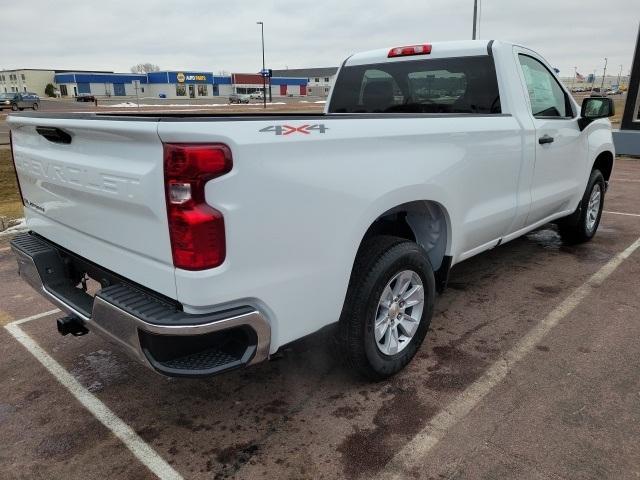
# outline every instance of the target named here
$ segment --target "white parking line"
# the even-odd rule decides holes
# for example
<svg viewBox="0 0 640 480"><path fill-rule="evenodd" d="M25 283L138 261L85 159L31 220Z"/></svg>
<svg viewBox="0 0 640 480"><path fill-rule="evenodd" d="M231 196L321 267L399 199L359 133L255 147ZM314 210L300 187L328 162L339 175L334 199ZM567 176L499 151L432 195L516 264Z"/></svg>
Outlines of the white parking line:
<svg viewBox="0 0 640 480"><path fill-rule="evenodd" d="M34 320L48 316L57 313L61 312L60 311L59 309L54 309L49 311L27 317L19 320L16 320L12 322L9 323L13 325L18 325Z"/></svg>
<svg viewBox="0 0 640 480"><path fill-rule="evenodd" d="M640 217L640 214L628 213L612 211L603 211L603 213L619 215L628 216Z"/></svg>
<svg viewBox="0 0 640 480"><path fill-rule="evenodd" d="M426 455L444 438L448 431L473 410L494 387L501 383L514 366L535 348L538 343L562 320L568 315L596 288L615 271L617 267L640 247L640 237L635 242L603 266L582 285L574 290L564 301L553 310L498 361L491 366L487 371L433 418L422 431L421 431L395 455L377 477L381 479L395 479L404 478L404 472L424 464Z"/></svg>
<svg viewBox="0 0 640 480"><path fill-rule="evenodd" d="M640 180L636 179L617 178L610 180L614 183L619 182L632 182L637 183L635 182L640 182Z"/></svg>
<svg viewBox="0 0 640 480"><path fill-rule="evenodd" d="M118 417L101 401L85 388L34 340L20 328L20 324L58 312L60 310L53 310L41 314L15 321L5 326L6 330L32 354L89 412L118 438L122 441L138 460L143 464L154 474L161 479L174 480L182 480L182 476L175 470L150 446L136 434L134 430Z"/></svg>

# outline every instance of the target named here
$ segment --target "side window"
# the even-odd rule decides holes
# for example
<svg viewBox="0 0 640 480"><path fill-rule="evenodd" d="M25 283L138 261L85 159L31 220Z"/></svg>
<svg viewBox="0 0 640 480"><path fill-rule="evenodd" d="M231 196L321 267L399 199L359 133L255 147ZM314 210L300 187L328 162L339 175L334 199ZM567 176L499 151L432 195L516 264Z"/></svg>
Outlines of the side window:
<svg viewBox="0 0 640 480"><path fill-rule="evenodd" d="M573 117L571 109L564 92L555 77L541 62L527 55L519 54L519 61L522 68L530 100L532 113L536 117Z"/></svg>

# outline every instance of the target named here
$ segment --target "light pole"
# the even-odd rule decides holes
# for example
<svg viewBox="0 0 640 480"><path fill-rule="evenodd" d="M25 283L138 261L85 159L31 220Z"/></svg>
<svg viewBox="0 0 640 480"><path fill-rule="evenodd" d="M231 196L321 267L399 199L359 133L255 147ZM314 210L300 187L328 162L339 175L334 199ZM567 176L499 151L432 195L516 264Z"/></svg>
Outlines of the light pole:
<svg viewBox="0 0 640 480"><path fill-rule="evenodd" d="M604 67L602 80L601 82L600 93L603 93L604 80L605 80L607 65L608 60L605 56L605 63Z"/></svg>
<svg viewBox="0 0 640 480"><path fill-rule="evenodd" d="M617 80L618 90L619 92L620 90L620 85L621 75L623 67L623 66L621 63Z"/></svg>
<svg viewBox="0 0 640 480"><path fill-rule="evenodd" d="M577 66L574 66L574 75L572 79L571 86L571 87L572 92L574 88L574 84L577 74Z"/></svg>
<svg viewBox="0 0 640 480"><path fill-rule="evenodd" d="M478 0L474 0L473 19L473 28L472 39L475 40L476 38L477 15Z"/></svg>
<svg viewBox="0 0 640 480"><path fill-rule="evenodd" d="M263 108L267 109L266 108L266 78L264 74L265 68L265 61L264 38L264 23L261 21L255 22L261 26L262 53L262 70L261 74L263 79Z"/></svg>

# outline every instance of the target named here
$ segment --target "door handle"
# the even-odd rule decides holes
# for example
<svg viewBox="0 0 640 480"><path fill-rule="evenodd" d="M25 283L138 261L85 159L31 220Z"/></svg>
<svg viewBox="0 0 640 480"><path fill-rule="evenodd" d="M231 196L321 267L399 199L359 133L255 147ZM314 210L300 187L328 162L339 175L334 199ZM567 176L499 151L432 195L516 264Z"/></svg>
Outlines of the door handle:
<svg viewBox="0 0 640 480"><path fill-rule="evenodd" d="M539 144L549 144L554 142L554 138L546 134L539 138Z"/></svg>

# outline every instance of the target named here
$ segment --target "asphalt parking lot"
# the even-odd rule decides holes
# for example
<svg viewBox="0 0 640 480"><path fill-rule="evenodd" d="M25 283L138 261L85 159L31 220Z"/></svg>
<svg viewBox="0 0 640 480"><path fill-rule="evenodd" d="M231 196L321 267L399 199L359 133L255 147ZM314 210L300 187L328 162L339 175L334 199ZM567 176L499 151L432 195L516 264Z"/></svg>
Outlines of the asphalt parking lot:
<svg viewBox="0 0 640 480"><path fill-rule="evenodd" d="M640 271L640 160L622 159L617 162L598 234L592 243L575 247L563 245L552 225L455 266L448 290L439 298L428 338L411 365L392 380L371 384L354 377L337 362L324 336L316 336L287 348L267 363L207 380L169 379L155 375L94 335L75 338L60 337L55 330L56 313L20 323L12 323L54 308L18 278L6 237L0 238L0 349L0 427L3 439L0 460L2 478L253 478L598 479L640 479Z"/></svg>
<svg viewBox="0 0 640 480"><path fill-rule="evenodd" d="M208 99L184 99L186 100L143 98L139 100L139 108L135 106L138 101L129 97L113 98L107 100L99 98L98 107L91 102L76 102L71 99L41 100L39 111L49 113L95 112L100 113L126 113L145 112L202 113L234 113L259 112L264 110L263 102L253 99L249 104L229 105L227 97L216 97ZM274 99L273 103L267 103L265 110L272 113L279 112L321 112L324 106L323 100L318 97L307 97L303 100L296 98L283 97ZM0 110L0 146L9 144L9 130L6 119L10 112L9 110Z"/></svg>

